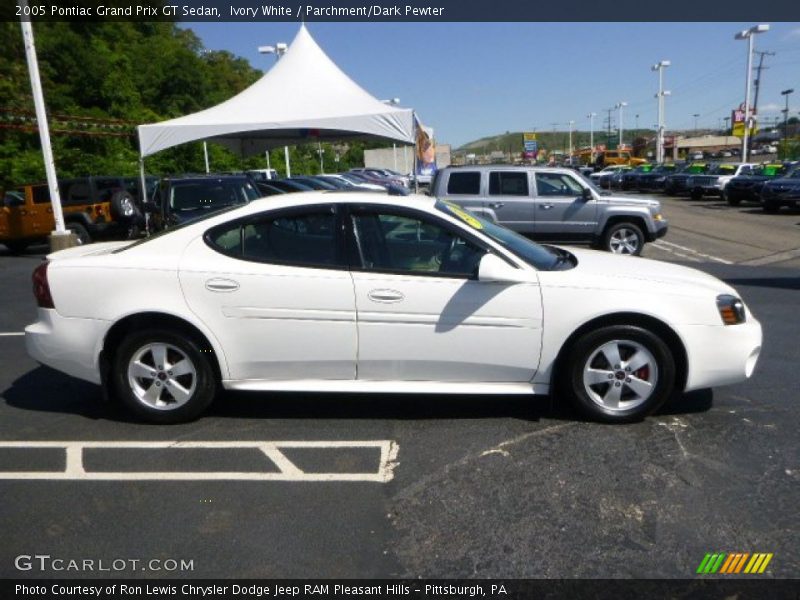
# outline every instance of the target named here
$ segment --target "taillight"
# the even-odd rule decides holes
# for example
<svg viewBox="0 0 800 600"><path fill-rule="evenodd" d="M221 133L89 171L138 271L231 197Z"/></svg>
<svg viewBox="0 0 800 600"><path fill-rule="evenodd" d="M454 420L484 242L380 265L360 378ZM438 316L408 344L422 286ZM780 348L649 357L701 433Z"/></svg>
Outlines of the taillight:
<svg viewBox="0 0 800 600"><path fill-rule="evenodd" d="M45 261L35 268L32 276L33 288L33 292L39 307L44 308L54 308L54 304L50 290L47 276L47 272L49 261Z"/></svg>

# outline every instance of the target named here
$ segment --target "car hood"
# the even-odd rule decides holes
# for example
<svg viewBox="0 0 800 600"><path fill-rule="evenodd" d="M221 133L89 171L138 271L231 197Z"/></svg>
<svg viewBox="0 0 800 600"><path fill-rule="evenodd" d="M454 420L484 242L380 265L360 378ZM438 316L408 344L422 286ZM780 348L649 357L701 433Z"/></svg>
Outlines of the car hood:
<svg viewBox="0 0 800 600"><path fill-rule="evenodd" d="M800 179L796 178L788 177L790 178L780 178L769 181L766 185L772 187L781 186L796 187L800 187Z"/></svg>
<svg viewBox="0 0 800 600"><path fill-rule="evenodd" d="M657 286L664 292L669 291L682 295L694 295L707 292L737 294L733 288L717 278L699 270L670 263L637 257L622 256L606 252L581 248L570 247L566 249L577 258L577 266L568 272L580 287L589 288L597 287L602 289L641 290L643 286Z"/></svg>
<svg viewBox="0 0 800 600"><path fill-rule="evenodd" d="M644 198L639 198L627 196L611 195L602 195L600 200L609 204L627 206L652 207L660 207L660 201Z"/></svg>

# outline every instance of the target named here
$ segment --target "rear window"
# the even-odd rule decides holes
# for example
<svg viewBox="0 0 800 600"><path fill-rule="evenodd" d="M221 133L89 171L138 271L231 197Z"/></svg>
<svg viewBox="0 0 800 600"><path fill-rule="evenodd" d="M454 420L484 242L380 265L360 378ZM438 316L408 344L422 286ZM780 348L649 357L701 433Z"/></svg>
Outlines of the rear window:
<svg viewBox="0 0 800 600"><path fill-rule="evenodd" d="M489 195L495 195L528 196L528 177L526 172L520 172L501 171L490 173L489 186Z"/></svg>
<svg viewBox="0 0 800 600"><path fill-rule="evenodd" d="M451 172L449 176L447 190L447 194L463 194L478 195L480 192L480 172Z"/></svg>

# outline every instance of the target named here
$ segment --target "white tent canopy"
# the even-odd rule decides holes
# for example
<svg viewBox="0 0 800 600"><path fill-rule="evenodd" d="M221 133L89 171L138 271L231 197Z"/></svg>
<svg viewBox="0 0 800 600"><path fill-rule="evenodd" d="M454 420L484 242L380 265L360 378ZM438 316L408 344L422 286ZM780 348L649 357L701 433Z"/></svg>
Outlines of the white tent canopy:
<svg viewBox="0 0 800 600"><path fill-rule="evenodd" d="M274 147L320 141L356 139L375 137L410 144L414 143L414 115L412 110L388 105L375 98L355 83L326 55L303 25L283 57L258 81L237 95L218 105L202 111L163 122L138 126L141 158L186 142L213 139L244 155L251 155Z"/></svg>

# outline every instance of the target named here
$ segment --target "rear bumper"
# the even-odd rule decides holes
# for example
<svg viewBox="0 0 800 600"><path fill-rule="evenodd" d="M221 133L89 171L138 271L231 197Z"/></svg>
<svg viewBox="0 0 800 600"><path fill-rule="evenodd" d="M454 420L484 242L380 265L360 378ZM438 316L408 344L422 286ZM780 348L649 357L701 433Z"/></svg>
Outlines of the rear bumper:
<svg viewBox="0 0 800 600"><path fill-rule="evenodd" d="M687 326L681 332L687 349L689 369L685 391L736 383L746 380L752 375L760 354L762 343L762 325L748 312L748 321L739 325L726 326L721 324L710 326L701 325Z"/></svg>
<svg viewBox="0 0 800 600"><path fill-rule="evenodd" d="M95 319L69 318L59 315L56 310L38 308L38 320L25 328L25 343L28 354L37 361L74 377L99 384L101 380L98 358L103 339L110 326L109 322Z"/></svg>

